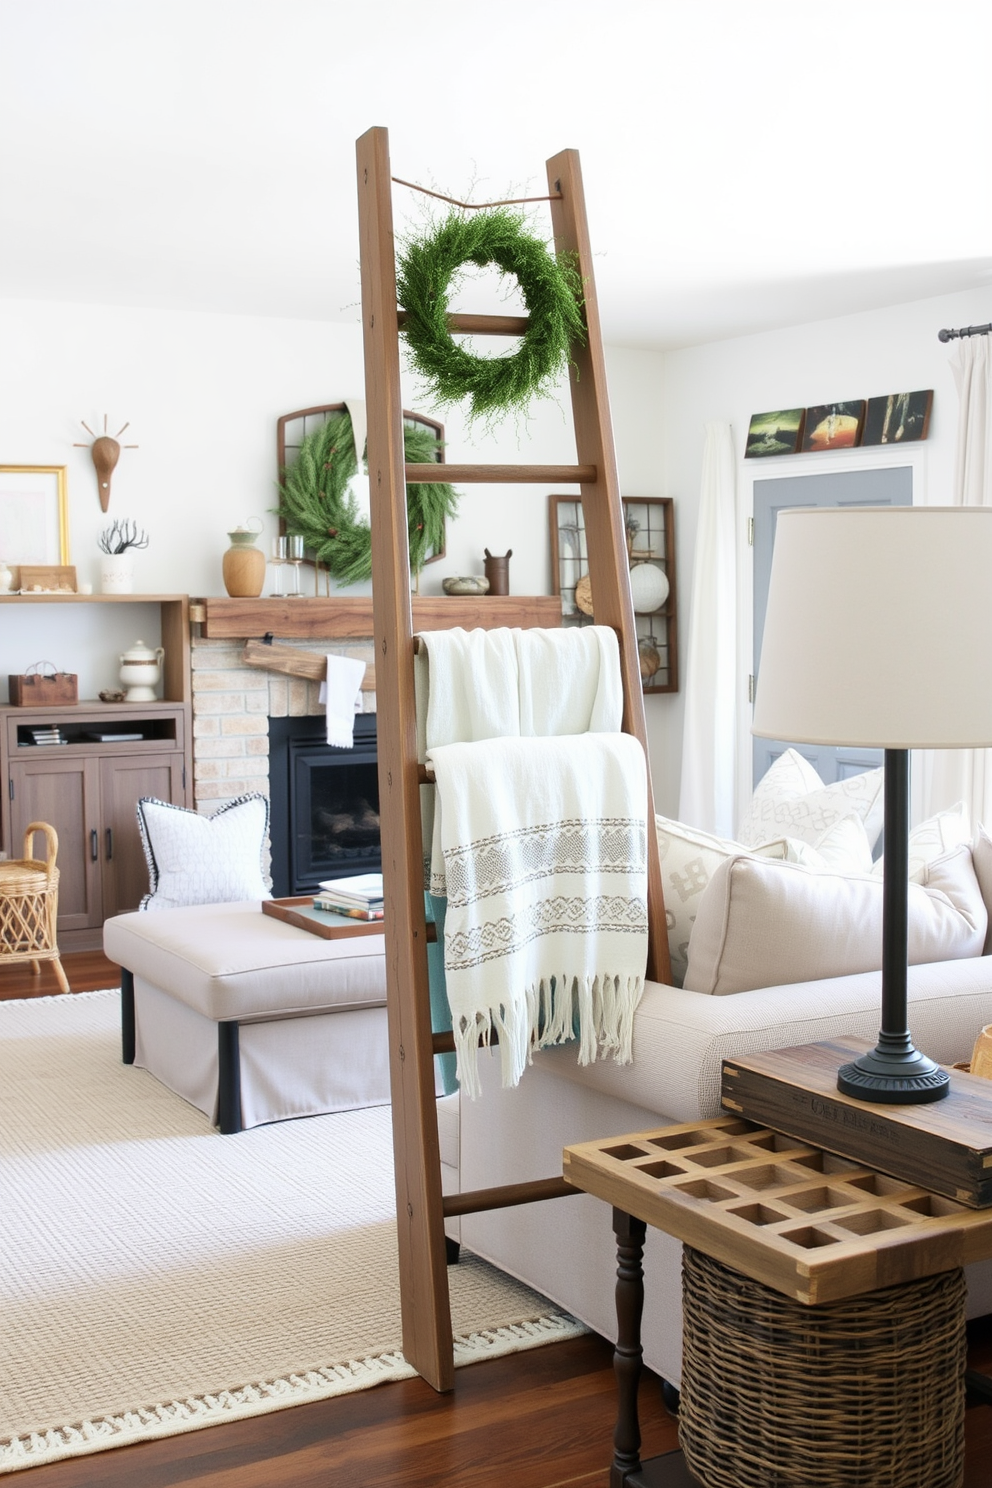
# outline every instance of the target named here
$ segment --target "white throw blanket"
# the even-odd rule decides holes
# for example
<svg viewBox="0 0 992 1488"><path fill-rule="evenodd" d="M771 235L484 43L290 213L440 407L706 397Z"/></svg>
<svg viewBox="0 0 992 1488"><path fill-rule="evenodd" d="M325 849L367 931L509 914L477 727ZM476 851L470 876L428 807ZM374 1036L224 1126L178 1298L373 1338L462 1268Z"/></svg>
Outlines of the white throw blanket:
<svg viewBox="0 0 992 1488"><path fill-rule="evenodd" d="M520 736L556 736L619 731L622 719L623 693L617 637L609 627L591 626L582 628L465 630L460 628L422 634L415 675L417 686L418 758L425 759L428 751L447 744ZM444 868L431 792L421 793L425 856L431 893L445 896Z"/></svg>
<svg viewBox="0 0 992 1488"><path fill-rule="evenodd" d="M360 689L366 668L366 662L336 655L327 655L327 677L320 689L319 700L325 703L326 709L327 743L340 748L352 748L354 743L354 716L358 706Z"/></svg>
<svg viewBox="0 0 992 1488"><path fill-rule="evenodd" d="M646 762L639 742L620 733L588 733L559 738L505 737L481 742L441 745L428 751L437 781L437 839L442 850L448 901L445 929L445 969L461 1087L470 1096L478 1095L477 1048L497 1028L504 1085L516 1085L534 1047L568 1039L578 1018L581 1064L611 1050L622 1063L630 1060L633 1014L642 993L647 953Z"/></svg>

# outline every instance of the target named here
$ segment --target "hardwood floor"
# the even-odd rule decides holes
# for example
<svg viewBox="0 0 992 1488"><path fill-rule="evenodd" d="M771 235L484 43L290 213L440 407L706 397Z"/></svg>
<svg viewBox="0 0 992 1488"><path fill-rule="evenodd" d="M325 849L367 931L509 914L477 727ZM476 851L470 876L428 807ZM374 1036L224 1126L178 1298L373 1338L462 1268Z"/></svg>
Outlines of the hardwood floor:
<svg viewBox="0 0 992 1488"><path fill-rule="evenodd" d="M60 958L72 992L107 989L120 986L120 968L104 956L101 950L67 954ZM39 975L34 975L29 964L4 967L0 961L0 1000L19 999L59 994L60 990L51 962L40 963Z"/></svg>
<svg viewBox="0 0 992 1488"><path fill-rule="evenodd" d="M599 1337L592 1335L460 1369L453 1394L439 1396L419 1379L389 1384L329 1401L28 1470L16 1477L27 1488L295 1488L430 1488L607 1488L615 1403L611 1346ZM967 1409L965 1488L988 1488L992 1455L992 1404L974 1403ZM664 1408L657 1379L646 1371L640 1392L644 1457L673 1449L677 1444L677 1424ZM73 992L118 986L118 968L97 952L66 955L63 963ZM0 970L0 999L49 995L59 991L54 977L46 967L39 978L21 969ZM969 1324L969 1368L992 1375L992 1317Z"/></svg>

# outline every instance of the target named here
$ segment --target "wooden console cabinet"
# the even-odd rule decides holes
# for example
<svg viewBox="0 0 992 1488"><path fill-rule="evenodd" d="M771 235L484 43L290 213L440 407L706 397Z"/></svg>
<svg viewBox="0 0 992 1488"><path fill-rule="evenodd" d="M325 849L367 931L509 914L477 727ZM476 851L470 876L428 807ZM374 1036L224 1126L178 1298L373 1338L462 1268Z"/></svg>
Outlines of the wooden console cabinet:
<svg viewBox="0 0 992 1488"><path fill-rule="evenodd" d="M33 820L47 820L58 833L59 898L58 937L62 950L91 948L100 944L100 928L107 917L136 908L149 883L136 817L137 800L147 794L185 807L190 783L186 762L186 721L184 708L162 703L119 705L95 704L59 709L0 708L3 764L7 785L4 819L4 847L10 856L20 856L25 828ZM61 726L70 742L59 745L34 745L29 731L42 723ZM87 735L142 732L142 740L95 740Z"/></svg>
<svg viewBox="0 0 992 1488"><path fill-rule="evenodd" d="M165 701L109 704L94 700L44 707L0 706L0 771L5 782L0 809L0 845L10 857L21 857L25 827L33 820L48 821L58 833L59 901L57 936L62 952L100 947L104 919L134 909L148 889L148 874L135 813L138 798L149 795L180 806L192 806L192 785L188 602L185 596L136 595L116 598L116 603L161 603ZM36 745L31 730L48 725L60 727L67 743ZM110 596L58 596L57 603L107 603ZM53 602L53 596L7 598L2 603ZM141 734L139 739L122 738L127 734Z"/></svg>

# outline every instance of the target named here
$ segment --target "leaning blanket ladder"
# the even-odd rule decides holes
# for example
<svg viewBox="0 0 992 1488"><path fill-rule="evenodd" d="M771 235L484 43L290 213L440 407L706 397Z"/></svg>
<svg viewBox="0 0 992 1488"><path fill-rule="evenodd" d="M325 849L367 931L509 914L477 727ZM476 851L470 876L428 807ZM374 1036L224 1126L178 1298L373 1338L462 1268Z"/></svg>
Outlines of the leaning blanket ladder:
<svg viewBox="0 0 992 1488"><path fill-rule="evenodd" d="M420 792L426 774L418 763L406 495L406 484L437 479L437 465L404 465L399 335L388 136L385 128L372 128L357 143L362 296L372 520L373 599L384 892L390 910L384 923L404 1357L438 1391L454 1388L454 1369L444 1230L445 1217L565 1195L574 1191L559 1177L442 1197L433 1058L454 1048L451 1034L431 1034L424 900ZM577 484L580 488L597 622L615 629L620 645L624 687L623 731L636 736L647 754L647 741L621 500L617 476L591 256L577 151L564 151L547 162L556 251L575 254L584 287L587 344L576 349L570 378L577 465L445 465L445 478L453 483ZM657 834L648 831L649 979L668 981L670 970ZM450 315L453 330L518 336L527 322L515 317ZM648 776L648 820L653 822L654 804Z"/></svg>

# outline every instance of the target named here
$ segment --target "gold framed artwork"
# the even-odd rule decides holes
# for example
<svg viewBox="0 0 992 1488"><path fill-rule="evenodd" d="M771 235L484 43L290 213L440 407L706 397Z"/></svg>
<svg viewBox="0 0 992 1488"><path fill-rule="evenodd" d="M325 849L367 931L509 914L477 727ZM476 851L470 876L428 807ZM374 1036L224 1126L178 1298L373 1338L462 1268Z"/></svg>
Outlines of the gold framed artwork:
<svg viewBox="0 0 992 1488"><path fill-rule="evenodd" d="M66 466L0 465L0 555L11 567L69 565L69 544Z"/></svg>

